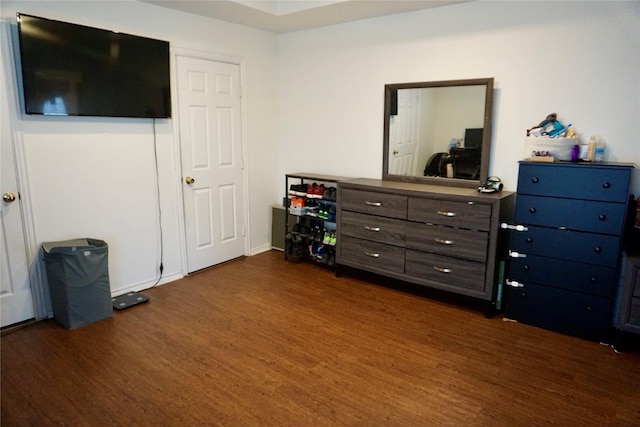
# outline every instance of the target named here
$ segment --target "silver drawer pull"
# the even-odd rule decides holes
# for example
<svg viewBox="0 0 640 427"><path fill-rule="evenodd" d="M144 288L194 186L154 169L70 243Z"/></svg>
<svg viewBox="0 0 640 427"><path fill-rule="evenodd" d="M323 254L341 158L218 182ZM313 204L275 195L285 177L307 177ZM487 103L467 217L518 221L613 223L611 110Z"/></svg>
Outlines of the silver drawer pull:
<svg viewBox="0 0 640 427"><path fill-rule="evenodd" d="M381 207L382 205L383 204L379 202L375 202L365 201L364 203L369 206Z"/></svg>
<svg viewBox="0 0 640 427"><path fill-rule="evenodd" d="M521 288L525 285L516 281L512 281L508 279L507 278L506 283L507 285L513 287L517 288Z"/></svg>
<svg viewBox="0 0 640 427"><path fill-rule="evenodd" d="M501 226L502 229L508 229L517 231L521 232L524 231L528 231L528 227L521 225L511 225L506 223L502 223Z"/></svg>
<svg viewBox="0 0 640 427"><path fill-rule="evenodd" d="M433 269L439 272L444 273L451 273L452 271L451 269L447 268L445 268L434 266Z"/></svg>
<svg viewBox="0 0 640 427"><path fill-rule="evenodd" d="M366 251L364 251L365 255L370 256L368 257L378 258L380 255L378 253L374 253Z"/></svg>
<svg viewBox="0 0 640 427"><path fill-rule="evenodd" d="M456 213L455 212L443 211L437 211L437 214L448 217L455 217L456 215Z"/></svg>
<svg viewBox="0 0 640 427"><path fill-rule="evenodd" d="M440 244L449 245L453 245L455 241L443 239L437 238L436 237L435 242L436 242Z"/></svg>
<svg viewBox="0 0 640 427"><path fill-rule="evenodd" d="M369 231L378 232L379 232L382 230L378 227L376 227L364 226L365 229Z"/></svg>
<svg viewBox="0 0 640 427"><path fill-rule="evenodd" d="M513 258L526 258L527 256L526 254L517 252L515 251L511 251L510 249L509 254L509 256Z"/></svg>

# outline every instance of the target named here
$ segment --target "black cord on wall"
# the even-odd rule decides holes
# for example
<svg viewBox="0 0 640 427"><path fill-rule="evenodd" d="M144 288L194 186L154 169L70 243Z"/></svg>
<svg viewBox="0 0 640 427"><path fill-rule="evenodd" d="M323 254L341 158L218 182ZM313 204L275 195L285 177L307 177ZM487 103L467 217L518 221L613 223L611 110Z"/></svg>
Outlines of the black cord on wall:
<svg viewBox="0 0 640 427"><path fill-rule="evenodd" d="M153 140L154 156L156 179L157 206L158 216L158 226L160 250L159 271L159 276L153 287L158 285L163 275L163 240L162 217L162 212L160 200L159 175L158 156L157 149L156 126L156 120L154 117L153 122Z"/></svg>

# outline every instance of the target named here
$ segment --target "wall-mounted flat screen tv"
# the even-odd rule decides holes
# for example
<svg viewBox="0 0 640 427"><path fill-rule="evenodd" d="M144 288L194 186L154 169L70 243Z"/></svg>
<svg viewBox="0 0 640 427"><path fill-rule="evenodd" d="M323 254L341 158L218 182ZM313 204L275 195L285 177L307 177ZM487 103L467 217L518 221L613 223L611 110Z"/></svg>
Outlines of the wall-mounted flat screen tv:
<svg viewBox="0 0 640 427"><path fill-rule="evenodd" d="M169 42L21 14L17 15L25 114L155 118L170 118L171 112L169 65Z"/></svg>

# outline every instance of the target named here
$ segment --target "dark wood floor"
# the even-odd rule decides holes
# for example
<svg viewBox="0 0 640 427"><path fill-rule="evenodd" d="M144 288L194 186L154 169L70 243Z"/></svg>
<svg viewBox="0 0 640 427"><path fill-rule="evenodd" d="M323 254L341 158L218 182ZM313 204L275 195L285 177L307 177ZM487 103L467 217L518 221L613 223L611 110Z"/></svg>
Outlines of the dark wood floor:
<svg viewBox="0 0 640 427"><path fill-rule="evenodd" d="M112 318L70 331L49 320L1 336L1 421L3 426L184 426L207 425L244 426L539 426L640 426L640 351L617 354L607 346L504 320L499 315L487 320L480 309L418 295L364 281L352 274L337 279L331 271L314 265L286 263L280 252L270 252L224 264L145 292L151 302L113 314Z"/></svg>

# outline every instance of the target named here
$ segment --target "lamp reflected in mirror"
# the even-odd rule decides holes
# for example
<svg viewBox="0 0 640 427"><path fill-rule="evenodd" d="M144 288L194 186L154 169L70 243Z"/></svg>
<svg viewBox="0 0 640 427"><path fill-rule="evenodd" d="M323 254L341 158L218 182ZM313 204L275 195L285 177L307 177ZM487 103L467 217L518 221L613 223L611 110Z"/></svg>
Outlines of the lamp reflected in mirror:
<svg viewBox="0 0 640 427"><path fill-rule="evenodd" d="M476 186L487 178L490 151L493 89L493 78L481 79L391 84L385 85L385 100L383 170L383 179L389 180L433 183L471 187Z"/></svg>

